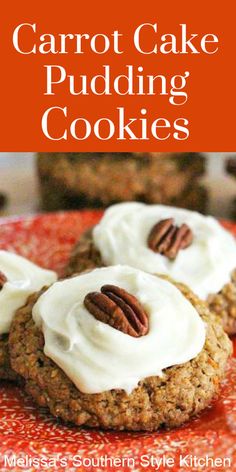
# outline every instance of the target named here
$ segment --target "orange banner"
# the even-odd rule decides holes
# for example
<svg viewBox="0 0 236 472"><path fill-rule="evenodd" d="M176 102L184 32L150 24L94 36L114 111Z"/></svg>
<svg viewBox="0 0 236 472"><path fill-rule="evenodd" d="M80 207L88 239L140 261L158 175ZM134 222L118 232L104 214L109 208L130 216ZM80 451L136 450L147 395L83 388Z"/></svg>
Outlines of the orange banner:
<svg viewBox="0 0 236 472"><path fill-rule="evenodd" d="M63 4L55 0L38 2L23 1L16 3L7 2L0 20L1 88L1 151L211 151L235 151L235 106L236 102L234 69L235 45L235 2L195 1L168 2L148 1L142 3L131 1L107 2L81 2L70 0Z"/></svg>

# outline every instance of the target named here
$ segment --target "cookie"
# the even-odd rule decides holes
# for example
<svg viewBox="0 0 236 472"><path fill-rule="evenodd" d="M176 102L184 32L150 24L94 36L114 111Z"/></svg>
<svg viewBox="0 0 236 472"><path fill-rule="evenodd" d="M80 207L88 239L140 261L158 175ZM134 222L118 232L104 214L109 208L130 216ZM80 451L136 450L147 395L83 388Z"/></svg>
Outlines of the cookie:
<svg viewBox="0 0 236 472"><path fill-rule="evenodd" d="M236 156L232 156L226 160L226 171L231 174L235 177L236 177Z"/></svg>
<svg viewBox="0 0 236 472"><path fill-rule="evenodd" d="M12 368L24 378L26 390L40 406L48 407L53 415L75 424L106 429L141 431L153 431L163 427L168 428L179 426L206 408L217 394L224 374L226 363L232 349L231 344L221 325L209 311L207 306L186 287L126 266L114 266L95 270L54 284L45 292L32 295L25 306L18 310L12 324L9 342Z"/></svg>
<svg viewBox="0 0 236 472"><path fill-rule="evenodd" d="M18 376L17 375L11 368L10 364L10 360L8 346L8 334L6 334L0 336L0 379L3 380L17 380Z"/></svg>
<svg viewBox="0 0 236 472"><path fill-rule="evenodd" d="M207 203L207 192L198 181L205 170L205 157L196 153L91 153L39 153L37 163L41 194L41 203L44 210L53 211L60 209L65 209L89 207L105 207L116 202L137 200L149 203L163 203L205 212Z"/></svg>
<svg viewBox="0 0 236 472"><path fill-rule="evenodd" d="M0 379L15 380L17 375L12 370L10 366L8 346L8 338L11 322L15 312L18 308L24 305L29 295L40 289L45 285L47 285L53 282L57 279L55 272L49 271L41 268L24 258L18 255L6 251L0 250L0 337Z"/></svg>
<svg viewBox="0 0 236 472"><path fill-rule="evenodd" d="M226 160L226 170L232 177L236 178L236 156L232 156ZM234 198L232 202L232 216L235 220L236 218L236 199Z"/></svg>
<svg viewBox="0 0 236 472"><path fill-rule="evenodd" d="M6 206L7 202L7 198L6 194L0 191L0 210L1 210Z"/></svg>
<svg viewBox="0 0 236 472"><path fill-rule="evenodd" d="M212 217L206 217L198 213L167 206L157 205L147 205L140 203L123 203L111 207L106 211L99 224L90 231L85 233L73 249L66 273L68 275L97 267L116 264L128 264L151 273L164 273L175 279L187 284L201 298L208 301L211 310L215 311L223 320L226 331L231 334L236 333L236 242L232 235L227 231ZM161 245L166 244L171 248L176 245L175 241L179 236L180 227L184 225L190 228L192 235L192 242L185 248L180 247L181 241L177 242L178 249L173 258L169 257L168 250L162 250ZM162 234L161 230L155 230L155 226L166 220L171 221ZM160 236L160 240L156 247L150 247L149 240L152 229L154 240Z"/></svg>
<svg viewBox="0 0 236 472"><path fill-rule="evenodd" d="M222 318L225 330L227 333L232 335L236 333L236 270L234 270L231 276L231 281L225 285L219 293L208 296L208 302L210 310L218 315Z"/></svg>

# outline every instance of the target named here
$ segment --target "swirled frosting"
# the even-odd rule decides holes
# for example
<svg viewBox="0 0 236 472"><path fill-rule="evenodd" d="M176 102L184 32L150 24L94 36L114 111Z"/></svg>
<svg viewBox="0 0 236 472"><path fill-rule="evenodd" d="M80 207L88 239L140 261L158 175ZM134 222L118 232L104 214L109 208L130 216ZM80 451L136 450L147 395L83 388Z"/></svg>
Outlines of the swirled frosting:
<svg viewBox="0 0 236 472"><path fill-rule="evenodd" d="M29 295L36 291L40 290L45 285L49 285L57 280L57 276L55 272L43 269L24 258L13 253L2 250L0 250L0 269L7 278L7 282L3 286L0 291L0 335L10 332L9 331L12 319L16 310L24 305Z"/></svg>
<svg viewBox="0 0 236 472"><path fill-rule="evenodd" d="M184 363L197 356L204 346L205 338L205 326L197 311L174 285L158 277L127 266L114 266L99 269L68 279L54 283L38 300L33 309L33 318L36 324L43 332L45 343L44 349L45 355L52 359L68 376L81 392L88 393L96 393L114 389L124 389L128 394L135 388L140 380L153 375L161 376L164 368L171 366ZM147 335L137 338L131 337L96 319L86 308L83 302L87 293L100 290L101 286L108 283L119 286L135 296L143 306L149 318L149 330Z"/></svg>
<svg viewBox="0 0 236 472"><path fill-rule="evenodd" d="M127 264L150 273L161 273L166 274L178 281L185 283L190 286L197 295L204 299L211 293L217 293L225 283L229 282L231 273L236 268L236 242L232 235L228 232L212 217L202 215L196 212L177 208L159 205L148 205L134 202L114 205L107 210L100 222L93 230L93 236L94 244L100 252L105 265ZM147 239L151 229L158 221L171 217L175 219L175 224L179 226L186 222L193 232L193 242L187 249L180 250L175 260L170 260L165 256L154 252L147 246Z"/></svg>

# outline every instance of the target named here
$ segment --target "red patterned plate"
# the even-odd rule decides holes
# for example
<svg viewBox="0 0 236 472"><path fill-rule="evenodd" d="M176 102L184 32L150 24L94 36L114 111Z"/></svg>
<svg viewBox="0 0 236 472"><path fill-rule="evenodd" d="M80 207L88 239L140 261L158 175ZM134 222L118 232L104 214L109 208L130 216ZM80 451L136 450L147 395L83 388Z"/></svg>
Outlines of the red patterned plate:
<svg viewBox="0 0 236 472"><path fill-rule="evenodd" d="M38 409L31 400L16 386L2 383L0 387L0 471L12 470L17 471L24 470L29 472L37 470L62 471L132 471L154 470L179 472L190 471L236 471L236 358L229 362L227 376L219 399L199 417L180 428L169 432L151 433L122 433L104 432L96 430L82 429L61 423L50 416L47 411ZM55 269L61 275L72 246L81 233L99 220L101 213L96 211L82 211L0 220L0 247L16 252L47 268ZM236 235L236 226L226 221L224 225Z"/></svg>

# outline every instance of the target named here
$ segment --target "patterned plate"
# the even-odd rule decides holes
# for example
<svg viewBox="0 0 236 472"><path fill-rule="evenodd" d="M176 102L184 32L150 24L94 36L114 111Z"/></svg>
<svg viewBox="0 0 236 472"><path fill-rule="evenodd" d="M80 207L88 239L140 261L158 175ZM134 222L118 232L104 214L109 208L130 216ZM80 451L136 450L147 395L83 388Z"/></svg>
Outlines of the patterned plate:
<svg viewBox="0 0 236 472"><path fill-rule="evenodd" d="M155 470L180 472L185 471L213 471L217 470L230 472L236 470L236 358L229 362L227 376L219 399L199 417L177 430L149 434L145 433L123 433L103 432L96 430L80 429L53 419L46 410L38 409L29 398L24 395L20 388L13 385L0 383L0 471L14 470L41 471L45 470L54 471L131 471ZM98 221L101 215L99 211L85 211L42 215L31 217L7 219L0 221L0 247L16 252L47 268L56 269L59 274L63 274L63 267L67 260L71 247L83 231ZM236 226L228 222L223 224L236 235Z"/></svg>

